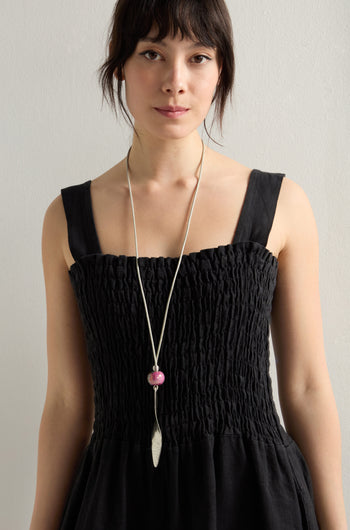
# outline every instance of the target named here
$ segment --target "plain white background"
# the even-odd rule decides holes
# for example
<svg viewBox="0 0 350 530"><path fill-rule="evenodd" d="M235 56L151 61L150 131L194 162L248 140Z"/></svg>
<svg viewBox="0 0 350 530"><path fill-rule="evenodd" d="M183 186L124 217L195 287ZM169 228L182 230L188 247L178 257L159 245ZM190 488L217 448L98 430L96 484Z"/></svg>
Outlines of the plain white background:
<svg viewBox="0 0 350 530"><path fill-rule="evenodd" d="M41 232L45 210L63 187L97 177L125 156L132 136L124 122L117 123L107 104L102 107L96 71L104 58L108 25L115 2L64 0L59 2L3 0L1 30L1 175L0 218L1 240L1 340L0 403L1 410L0 527L7 530L29 529L35 491L38 433L45 396L47 375L45 290L41 258ZM251 168L284 173L303 187L310 200L318 226L320 249L320 287L326 356L341 423L343 450L343 475L346 506L350 505L350 446L349 391L350 363L349 346L350 238L349 187L350 79L350 3L346 0L258 0L230 0L228 4L232 18L237 66L233 105L227 108L223 140L213 128L213 135L223 146L209 145ZM271 370L276 404L279 411L273 352L271 343Z"/></svg>

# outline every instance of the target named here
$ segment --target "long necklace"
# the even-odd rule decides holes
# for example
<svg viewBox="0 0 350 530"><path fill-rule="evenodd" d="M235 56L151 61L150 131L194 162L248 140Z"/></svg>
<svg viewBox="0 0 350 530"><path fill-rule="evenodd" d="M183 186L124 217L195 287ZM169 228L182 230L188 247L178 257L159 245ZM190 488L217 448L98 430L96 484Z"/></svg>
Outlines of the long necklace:
<svg viewBox="0 0 350 530"><path fill-rule="evenodd" d="M163 384L165 379L164 373L159 370L158 361L159 354L164 332L165 325L169 306L175 282L181 262L188 233L193 210L200 182L201 178L205 147L202 139L202 152L200 170L198 181L195 189L195 193L193 198L185 235L180 257L177 265L170 291L166 307L159 343L156 355L154 344L152 331L145 297L138 263L138 249L137 242L136 225L133 201L129 173L129 162L130 146L127 156L127 176L132 209L135 241L136 253L136 267L147 319L154 359L153 372L149 373L147 377L147 381L153 387L154 393L154 403L155 421L152 433L152 447L151 445L153 463L154 467L158 466L162 445L162 435L157 415L157 393L159 386Z"/></svg>

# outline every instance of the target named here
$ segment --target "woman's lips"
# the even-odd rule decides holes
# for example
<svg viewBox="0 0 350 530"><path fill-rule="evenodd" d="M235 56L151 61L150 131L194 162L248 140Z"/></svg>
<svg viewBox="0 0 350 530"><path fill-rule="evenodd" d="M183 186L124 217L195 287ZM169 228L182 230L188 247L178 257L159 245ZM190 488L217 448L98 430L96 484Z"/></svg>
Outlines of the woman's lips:
<svg viewBox="0 0 350 530"><path fill-rule="evenodd" d="M157 111L164 116L168 117L169 118L177 118L185 114L189 109L185 109L180 111L172 111L155 108L156 112Z"/></svg>

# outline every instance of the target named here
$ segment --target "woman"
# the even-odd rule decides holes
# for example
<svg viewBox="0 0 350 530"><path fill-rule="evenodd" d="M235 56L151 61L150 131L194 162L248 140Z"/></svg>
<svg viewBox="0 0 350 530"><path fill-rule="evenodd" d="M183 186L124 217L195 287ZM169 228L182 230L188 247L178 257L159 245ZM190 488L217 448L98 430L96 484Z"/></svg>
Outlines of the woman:
<svg viewBox="0 0 350 530"><path fill-rule="evenodd" d="M118 101L127 115L121 92L124 85L127 106L134 120L132 143L125 158L98 178L64 188L47 209L43 229L43 262L47 297L48 355L48 390L40 429L37 490L31 529L155 529L180 530L318 529L340 530L346 528L341 479L340 429L325 359L318 286L318 235L310 203L301 187L283 174L249 168L205 146L197 130L214 102L220 125L234 78L234 59L230 17L223 0L119 1L115 7L109 38L109 57L100 70L104 96L107 90L114 106L113 77L118 86ZM273 401L269 373L269 322L276 356L280 399L286 430L281 426Z"/></svg>

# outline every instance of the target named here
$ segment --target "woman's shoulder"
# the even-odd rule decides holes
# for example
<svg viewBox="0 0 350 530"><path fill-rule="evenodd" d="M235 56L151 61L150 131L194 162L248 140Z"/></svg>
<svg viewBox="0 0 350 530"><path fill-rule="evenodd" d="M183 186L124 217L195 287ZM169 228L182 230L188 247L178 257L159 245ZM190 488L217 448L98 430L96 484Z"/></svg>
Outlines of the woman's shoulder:
<svg viewBox="0 0 350 530"><path fill-rule="evenodd" d="M269 244L278 248L280 253L283 250L287 250L292 241L302 236L304 230L308 231L311 239L315 239L317 232L315 219L311 204L308 195L301 184L298 183L296 179L287 175L283 169L277 168L275 169L271 168L267 169L256 167L259 171L266 172L273 174L283 174L277 201L272 229ZM221 173L231 177L235 176L235 182L247 187L249 179L253 169L244 165L233 159L227 156L218 153L212 158L217 161L217 167L221 167Z"/></svg>
<svg viewBox="0 0 350 530"><path fill-rule="evenodd" d="M46 258L44 257L50 255L53 261L55 255L60 262L64 258L67 264L64 242L67 237L67 222L61 193L59 193L49 203L44 213L42 225L42 237L41 241L42 249L43 263Z"/></svg>
<svg viewBox="0 0 350 530"><path fill-rule="evenodd" d="M318 236L316 222L312 206L308 195L302 186L292 178L285 175L282 181L278 202L279 209L285 228L285 241L284 250L288 251L288 247L295 245L296 241L300 242L306 240L309 236L309 244L315 244Z"/></svg>
<svg viewBox="0 0 350 530"><path fill-rule="evenodd" d="M290 211L295 211L295 209L304 208L308 205L311 207L309 199L307 194L302 186L297 181L290 177L284 174L280 192L280 201L284 203L286 209Z"/></svg>
<svg viewBox="0 0 350 530"><path fill-rule="evenodd" d="M255 168L263 172L283 174L275 212L275 228L279 234L279 240L283 242L281 250L286 247L287 243L302 233L304 226L312 232L312 225L316 225L311 204L308 195L301 184L298 183L296 179L292 178L279 168L266 170L266 169ZM214 152L213 159L218 161L227 174L235 175L243 180L247 185L252 169L227 156Z"/></svg>

